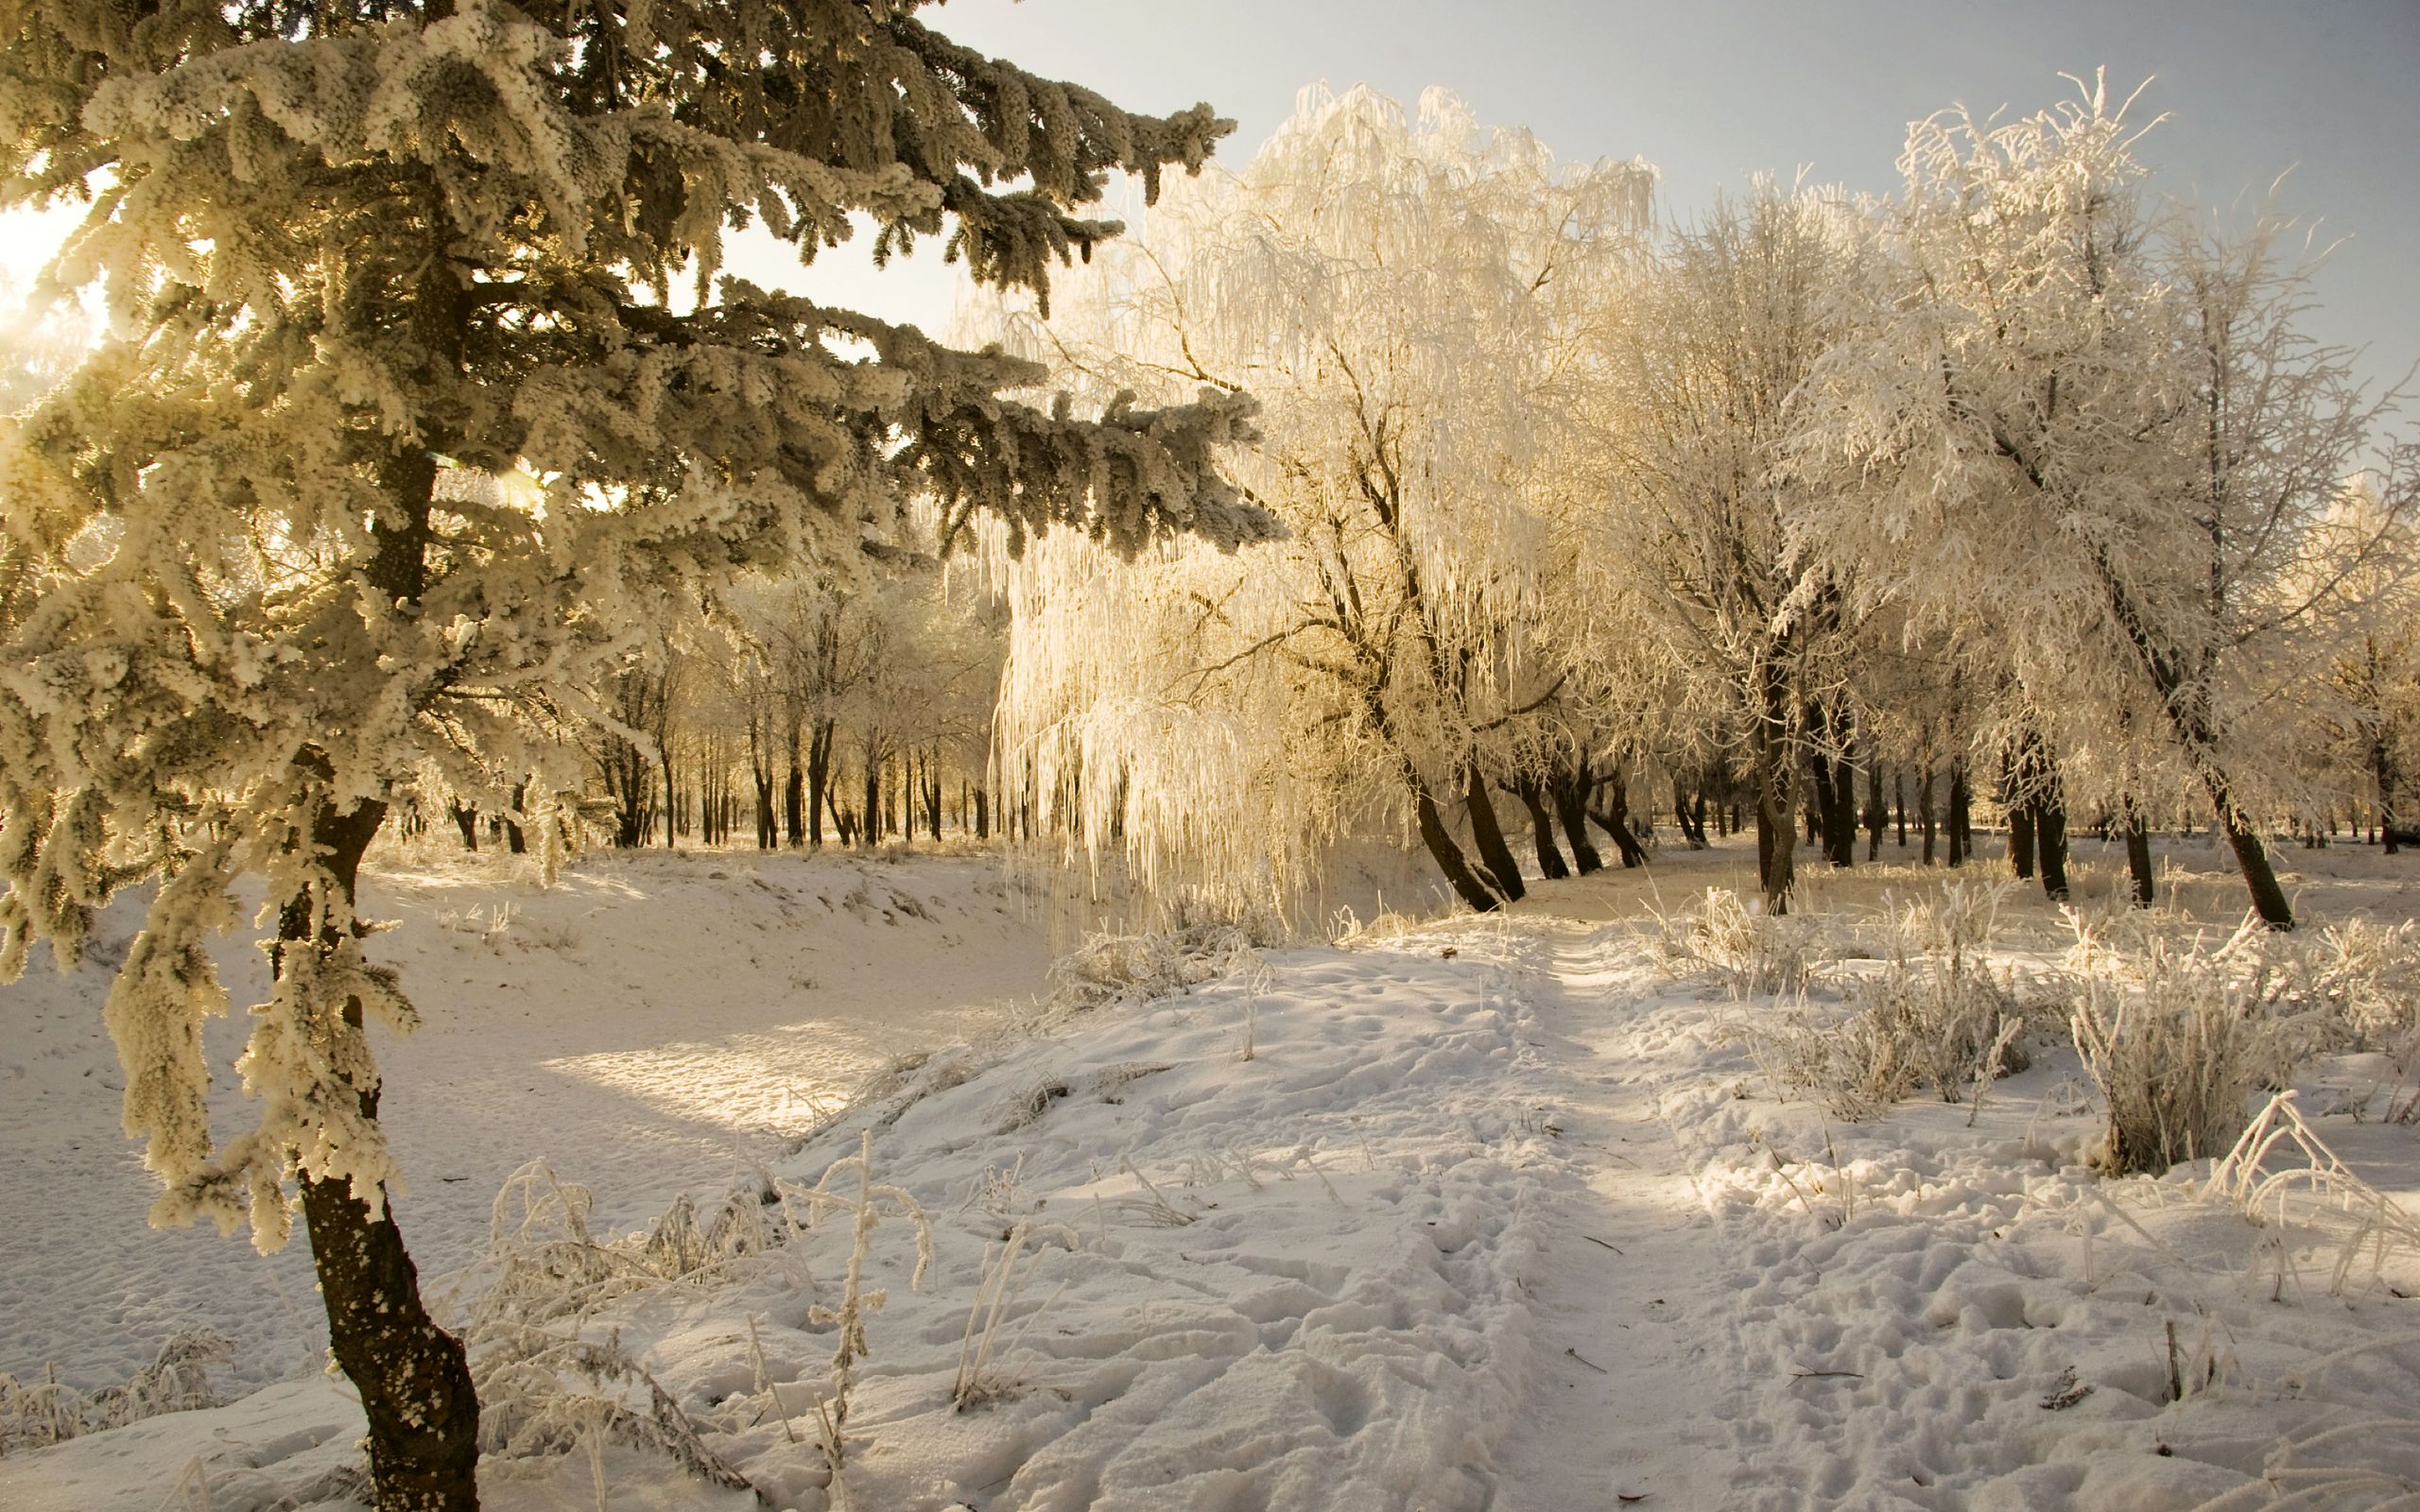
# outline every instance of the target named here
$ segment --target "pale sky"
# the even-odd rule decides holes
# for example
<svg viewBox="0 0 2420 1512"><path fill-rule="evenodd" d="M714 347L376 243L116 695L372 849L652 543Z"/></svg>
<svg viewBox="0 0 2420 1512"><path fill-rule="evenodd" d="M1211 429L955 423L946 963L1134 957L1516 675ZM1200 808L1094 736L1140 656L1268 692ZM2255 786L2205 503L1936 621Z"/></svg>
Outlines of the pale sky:
<svg viewBox="0 0 2420 1512"><path fill-rule="evenodd" d="M2139 145L2167 191L2208 204L2256 204L2281 173L2280 205L2341 244L2320 272L2313 335L2367 351L2364 370L2383 383L2401 379L2420 351L2420 0L2155 3L2035 1L1999 6L1798 0L1650 4L1553 0L949 0L923 17L960 43L1097 90L1129 109L1165 112L1205 99L1240 125L1220 154L1239 164L1290 111L1300 87L1323 77L1339 90L1364 81L1409 104L1432 83L1462 94L1484 123L1527 126L1563 158L1643 157L1660 169L1664 215L1687 214L1759 169L1887 192L1907 121L1955 103L2028 114L2068 96L2062 71L2085 76L2103 64L2117 96L2152 78L2135 111L2169 118ZM936 266L873 271L847 248L812 271L809 293L937 330L954 302L953 280Z"/></svg>
<svg viewBox="0 0 2420 1512"><path fill-rule="evenodd" d="M2320 272L2313 335L2367 351L2362 369L2379 383L2400 380L2420 353L2420 0L2316 0L2312 3L2036 0L1988 8L1944 0L1740 0L1660 4L1564 0L952 0L923 14L956 41L1095 89L1130 109L1167 112L1204 99L1240 124L1221 156L1239 164L1288 113L1304 84L1366 82L1410 104L1430 84L1455 89L1490 124L1527 126L1564 158L1644 157L1660 170L1663 215L1686 215L1760 169L1887 192L1907 121L1954 103L2031 113L2066 96L2061 71L2087 75L2103 64L2117 94L2151 77L2136 112L2169 116L2139 147L2169 191L2209 204L2256 203L2281 173L2280 205L2340 244ZM778 246L735 249L732 270L939 332L957 300L958 276L928 254L876 274L859 241L799 275ZM0 237L0 270L25 277L48 238L12 215Z"/></svg>

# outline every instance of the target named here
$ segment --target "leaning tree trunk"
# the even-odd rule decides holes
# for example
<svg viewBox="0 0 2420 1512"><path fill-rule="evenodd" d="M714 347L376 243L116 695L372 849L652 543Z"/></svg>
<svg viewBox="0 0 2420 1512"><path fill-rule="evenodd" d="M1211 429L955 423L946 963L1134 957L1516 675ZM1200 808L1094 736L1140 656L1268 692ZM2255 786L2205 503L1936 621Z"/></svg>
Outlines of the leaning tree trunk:
<svg viewBox="0 0 2420 1512"><path fill-rule="evenodd" d="M2221 829L2244 876L2255 910L2269 928L2290 932L2296 926L2293 914L2260 837L2235 800L2230 785L2213 765L2200 762L2202 779L2215 804Z"/></svg>
<svg viewBox="0 0 2420 1512"><path fill-rule="evenodd" d="M1482 883L1448 830L1426 784L1416 776L1409 777L1420 837L1456 895L1476 912L1492 912L1501 907L1501 900Z"/></svg>
<svg viewBox="0 0 2420 1512"><path fill-rule="evenodd" d="M1531 821L1535 848L1543 877L1555 880L1566 879L1571 873L1553 839L1553 818L1547 808L1541 782L1534 776L1525 775L1516 782L1513 791L1526 809Z"/></svg>
<svg viewBox="0 0 2420 1512"><path fill-rule="evenodd" d="M1483 868L1506 901L1517 901L1525 896L1525 886L1517 862L1505 839L1487 792L1487 784L1476 760L1465 765L1465 801L1472 828L1474 844Z"/></svg>
<svg viewBox="0 0 2420 1512"><path fill-rule="evenodd" d="M1616 842L1624 868L1635 868L1647 865L1647 852L1630 824L1627 777L1617 771L1603 782L1610 800L1603 811L1590 809L1586 816Z"/></svg>

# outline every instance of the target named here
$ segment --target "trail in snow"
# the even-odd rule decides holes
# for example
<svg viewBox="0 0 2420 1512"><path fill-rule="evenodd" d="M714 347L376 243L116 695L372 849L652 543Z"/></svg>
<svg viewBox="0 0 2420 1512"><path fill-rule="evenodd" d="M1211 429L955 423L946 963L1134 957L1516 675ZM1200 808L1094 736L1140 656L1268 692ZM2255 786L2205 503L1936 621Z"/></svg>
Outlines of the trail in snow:
<svg viewBox="0 0 2420 1512"><path fill-rule="evenodd" d="M1637 995L1638 945L1632 936L1536 920L1531 988L1541 1045L1567 1091L1556 1122L1557 1147L1572 1167L1551 1216L1530 1295L1537 1347L1526 1406L1498 1452L1506 1512L1564 1512L1568 1508L1620 1505L1617 1497L1653 1497L1653 1505L1716 1506L1731 1435L1721 1419L1730 1372L1717 1324L1730 1268L1682 1153L1659 1113L1660 1090L1676 1073L1654 1036L1642 1034Z"/></svg>

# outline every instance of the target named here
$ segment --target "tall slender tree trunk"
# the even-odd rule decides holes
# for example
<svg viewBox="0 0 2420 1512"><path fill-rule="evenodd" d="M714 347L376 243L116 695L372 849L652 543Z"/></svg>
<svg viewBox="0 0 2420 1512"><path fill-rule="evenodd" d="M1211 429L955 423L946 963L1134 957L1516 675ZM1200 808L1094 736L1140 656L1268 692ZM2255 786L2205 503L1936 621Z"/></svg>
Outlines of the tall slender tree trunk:
<svg viewBox="0 0 2420 1512"><path fill-rule="evenodd" d="M1903 765L1893 769L1893 784L1896 819L1896 846L1904 850L1908 844L1908 816L1906 772Z"/></svg>
<svg viewBox="0 0 2420 1512"><path fill-rule="evenodd" d="M477 816L475 809L458 800L451 803L450 808L451 815L461 834L464 850L474 852L477 851Z"/></svg>
<svg viewBox="0 0 2420 1512"><path fill-rule="evenodd" d="M377 1212L345 1182L302 1177L298 1182L335 1358L355 1387L365 1414L372 1490L381 1512L476 1512L477 1403L462 1344L429 1318L390 1206L382 1201ZM342 813L323 799L313 816L309 837L333 883L325 918L319 917L307 893L282 905L272 966L282 976L292 951L332 952L354 927L358 864L386 816L384 802L366 800ZM363 576L390 604L417 608L424 592L437 456L425 446L410 446L389 457L380 482L401 517L372 524L376 547ZM458 343L464 311L461 289L449 269L425 273L414 324L432 327L436 352L449 335ZM364 1117L375 1122L380 1090L373 1074L367 1083L349 1084ZM325 756L313 749L302 759L305 774L324 790L334 772ZM338 1009L349 1026L362 1025L362 1005L351 999Z"/></svg>
<svg viewBox="0 0 2420 1512"><path fill-rule="evenodd" d="M793 712L786 717L786 770L783 794L783 815L787 842L793 848L804 846L805 839L804 786L805 779L802 734L802 721Z"/></svg>
<svg viewBox="0 0 2420 1512"><path fill-rule="evenodd" d="M1951 868L1961 868L1973 855L1972 801L1971 784L1963 759L1952 764L1949 772L1945 803L1946 845L1946 863Z"/></svg>
<svg viewBox="0 0 2420 1512"><path fill-rule="evenodd" d="M1789 713L1791 702L1786 670L1770 658L1757 674L1760 704L1751 727L1750 748L1760 885L1766 906L1773 915L1787 915L1793 888L1797 783L1800 765Z"/></svg>
<svg viewBox="0 0 2420 1512"><path fill-rule="evenodd" d="M1473 834L1474 845L1483 868L1495 884L1495 888L1507 901L1517 901L1525 896L1525 886L1516 859L1506 842L1487 791L1487 783L1476 760L1465 764L1465 801Z"/></svg>
<svg viewBox="0 0 2420 1512"><path fill-rule="evenodd" d="M2377 828L2385 855L2397 855L2402 839L2398 832L2395 798L2399 780L2393 751L2383 729L2373 731L2370 748L2372 774L2377 792Z"/></svg>
<svg viewBox="0 0 2420 1512"><path fill-rule="evenodd" d="M1936 859L1936 816L1934 804L1934 769L1928 765L1921 769L1917 785L1918 817L1921 838L1921 862L1926 867L1934 866Z"/></svg>

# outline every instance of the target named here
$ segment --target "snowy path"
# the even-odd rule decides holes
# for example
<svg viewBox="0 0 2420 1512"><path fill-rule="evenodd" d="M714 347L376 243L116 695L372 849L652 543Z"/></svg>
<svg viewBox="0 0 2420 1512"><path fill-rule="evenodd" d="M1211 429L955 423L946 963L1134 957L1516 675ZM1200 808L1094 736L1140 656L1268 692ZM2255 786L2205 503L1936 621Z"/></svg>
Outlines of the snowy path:
<svg viewBox="0 0 2420 1512"><path fill-rule="evenodd" d="M1527 1405L1498 1452L1506 1512L1562 1512L1568 1508L1618 1505L1617 1497L1652 1497L1654 1506L1719 1505L1713 1464L1729 1455L1728 1433L1712 1409L1727 1371L1719 1356L1719 1313L1729 1291L1717 1230L1698 1200L1685 1158L1659 1114L1660 1089L1672 1075L1634 988L1635 943L1542 921L1531 985L1543 1047L1570 1089L1558 1140L1575 1178L1550 1223L1541 1274L1531 1279L1532 1318L1539 1342Z"/></svg>

